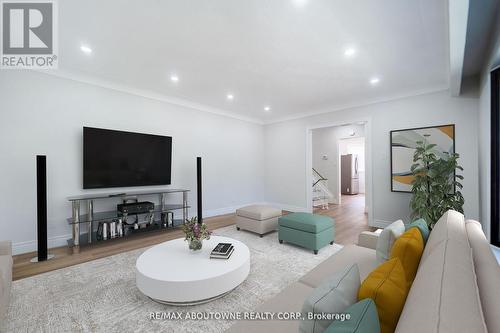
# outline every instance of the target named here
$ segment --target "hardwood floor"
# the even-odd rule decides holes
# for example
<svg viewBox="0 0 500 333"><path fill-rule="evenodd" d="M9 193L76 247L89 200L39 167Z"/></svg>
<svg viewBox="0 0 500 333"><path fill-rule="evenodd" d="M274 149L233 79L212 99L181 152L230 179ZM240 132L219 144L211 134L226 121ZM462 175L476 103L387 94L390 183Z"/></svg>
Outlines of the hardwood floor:
<svg viewBox="0 0 500 333"><path fill-rule="evenodd" d="M59 269L82 263L120 253L154 245L159 243L177 238L184 237L181 229L175 229L162 232L154 232L150 234L143 234L124 239L117 239L88 246L81 246L79 253L73 254L67 246L50 249L50 253L55 254L56 258L48 261L37 263L31 263L29 260L37 254L34 252L14 256L13 275L13 280L16 280ZM364 198L361 194L357 196L342 196L342 205L330 205L329 210L315 209L315 213L334 217L336 221L336 231L335 242L341 244L353 244L357 242L357 238L359 233L364 230L374 230L367 225L367 217L364 213ZM206 219L205 220L211 230L212 230L235 224L235 214L230 214Z"/></svg>
<svg viewBox="0 0 500 333"><path fill-rule="evenodd" d="M49 253L56 255L56 258L43 262L35 263L31 263L30 259L36 255L36 252L26 253L13 256L13 280L16 280L59 269L101 258L133 250L150 246L174 239L184 237L181 228L166 230L163 232L154 232L141 234L129 237L125 239L115 239L95 244L91 246L80 246L80 252L73 254L68 246L49 249ZM221 228L235 223L235 218L233 214L204 219L210 230Z"/></svg>
<svg viewBox="0 0 500 333"><path fill-rule="evenodd" d="M364 230L372 231L376 229L368 226L368 221L367 214L364 213L365 202L365 198L363 194L356 195L342 195L341 200L341 205L330 204L328 210L315 208L313 213L329 216L335 218L335 242L344 245L357 243L358 235Z"/></svg>

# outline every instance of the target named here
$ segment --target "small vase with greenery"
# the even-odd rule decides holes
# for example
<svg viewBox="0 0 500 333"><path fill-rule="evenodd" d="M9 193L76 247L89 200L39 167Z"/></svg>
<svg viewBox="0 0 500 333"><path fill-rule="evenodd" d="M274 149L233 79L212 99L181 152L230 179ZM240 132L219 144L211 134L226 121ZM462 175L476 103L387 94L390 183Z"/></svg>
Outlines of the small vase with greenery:
<svg viewBox="0 0 500 333"><path fill-rule="evenodd" d="M211 231L209 231L207 225L204 223L198 223L197 216L187 220L182 226L182 228L185 234L185 240L188 241L189 249L194 251L201 250L202 246L203 239L210 239Z"/></svg>
<svg viewBox="0 0 500 333"><path fill-rule="evenodd" d="M451 209L463 213L463 209L464 199L460 191L463 187L460 181L464 179L462 175L457 174L457 170L463 171L463 169L458 163L459 154L455 153L444 153L448 155L447 159L440 158L434 153L433 149L437 145L428 143L425 139L424 141L418 141L411 169L414 179L412 183L412 191L413 195L410 202L410 207L412 211L412 219L423 218L431 229L446 211Z"/></svg>

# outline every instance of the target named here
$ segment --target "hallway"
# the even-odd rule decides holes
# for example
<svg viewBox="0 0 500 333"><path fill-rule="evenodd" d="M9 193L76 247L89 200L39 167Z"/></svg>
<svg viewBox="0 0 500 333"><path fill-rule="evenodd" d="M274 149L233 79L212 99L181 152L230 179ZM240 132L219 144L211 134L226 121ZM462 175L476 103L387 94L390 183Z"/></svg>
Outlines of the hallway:
<svg viewBox="0 0 500 333"><path fill-rule="evenodd" d="M372 231L376 229L368 226L368 221L367 214L364 213L365 202L365 198L364 194L360 194L356 195L342 195L340 205L330 204L328 209L315 208L313 213L328 216L335 218L335 242L339 244L357 244L358 235L363 231L367 230Z"/></svg>

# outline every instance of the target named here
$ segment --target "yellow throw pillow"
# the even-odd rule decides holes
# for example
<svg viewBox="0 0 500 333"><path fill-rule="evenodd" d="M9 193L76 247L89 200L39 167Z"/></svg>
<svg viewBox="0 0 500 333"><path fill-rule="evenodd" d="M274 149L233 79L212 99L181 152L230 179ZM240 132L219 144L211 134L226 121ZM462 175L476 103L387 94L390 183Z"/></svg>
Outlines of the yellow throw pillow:
<svg viewBox="0 0 500 333"><path fill-rule="evenodd" d="M366 298L370 298L375 302L379 318L381 333L393 333L397 325L399 318L404 306L409 289L409 284L407 283L404 270L398 258L393 258L380 265L368 275L361 285L358 294L358 301Z"/></svg>
<svg viewBox="0 0 500 333"><path fill-rule="evenodd" d="M420 231L416 226L408 230L399 237L394 244L391 251L390 258L398 258L402 265L406 275L406 279L410 286L412 284L415 277L424 248L424 241Z"/></svg>

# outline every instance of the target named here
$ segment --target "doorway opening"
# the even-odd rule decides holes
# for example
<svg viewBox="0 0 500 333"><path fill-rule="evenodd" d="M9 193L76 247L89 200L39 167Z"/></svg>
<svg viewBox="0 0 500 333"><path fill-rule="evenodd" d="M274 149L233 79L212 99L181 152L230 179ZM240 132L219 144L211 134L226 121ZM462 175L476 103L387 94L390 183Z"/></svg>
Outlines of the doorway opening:
<svg viewBox="0 0 500 333"><path fill-rule="evenodd" d="M365 153L365 136L356 136L358 137L340 138L339 143L339 148L340 170L337 171L340 173L340 197L339 204L350 205L354 205L362 210L366 213L366 209L365 194L366 190Z"/></svg>
<svg viewBox="0 0 500 333"><path fill-rule="evenodd" d="M366 121L358 121L351 123L308 129L311 167L310 171L312 184L310 199L311 210L316 214L326 215L335 218L336 224L336 236L341 244L356 243L358 234L365 230L372 230L369 226L371 190L370 182L371 176L368 163L369 149L369 127Z"/></svg>

